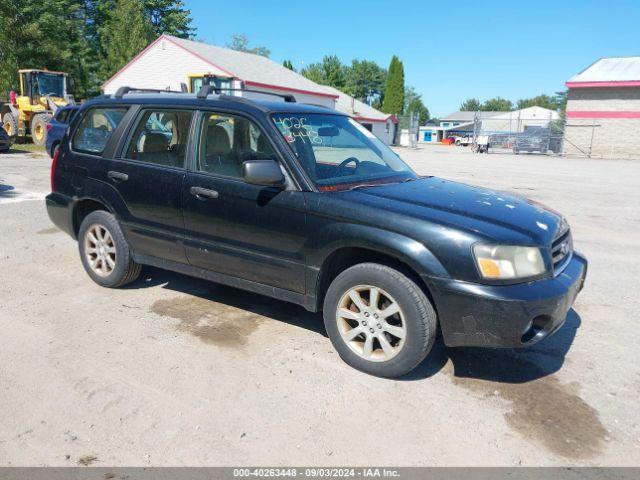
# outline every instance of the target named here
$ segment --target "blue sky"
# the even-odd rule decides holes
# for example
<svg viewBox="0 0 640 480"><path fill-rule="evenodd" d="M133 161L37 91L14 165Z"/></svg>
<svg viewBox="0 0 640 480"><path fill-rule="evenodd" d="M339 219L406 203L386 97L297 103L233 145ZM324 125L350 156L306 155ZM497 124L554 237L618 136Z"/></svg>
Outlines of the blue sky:
<svg viewBox="0 0 640 480"><path fill-rule="evenodd" d="M245 33L252 43L268 47L274 61L291 60L296 69L319 60L326 54L335 54L346 64L355 58L373 60L386 68L394 53L404 62L406 84L416 87L433 116L442 116L456 110L464 99L474 97L484 100L498 95L512 100L544 93L551 94L564 88L565 81L600 57L640 55L640 0L478 1L441 2L398 0L339 1L329 0L313 1L185 0L187 7L191 9L198 39L224 46L234 33Z"/></svg>

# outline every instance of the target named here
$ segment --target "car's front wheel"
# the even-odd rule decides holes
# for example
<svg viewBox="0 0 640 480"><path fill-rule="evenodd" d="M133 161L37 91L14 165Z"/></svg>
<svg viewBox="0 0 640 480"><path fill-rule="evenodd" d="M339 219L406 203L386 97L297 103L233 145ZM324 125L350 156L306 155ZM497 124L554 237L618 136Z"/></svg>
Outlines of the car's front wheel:
<svg viewBox="0 0 640 480"><path fill-rule="evenodd" d="M334 346L343 360L354 368L373 375L384 377L398 377L409 372L422 362L432 348L436 335L437 317L434 309L426 295L415 282L397 270L381 264L363 263L354 266L339 274L330 285L324 300L324 320L326 329Z"/></svg>
<svg viewBox="0 0 640 480"><path fill-rule="evenodd" d="M122 286L137 280L142 267L133 260L128 244L116 219L111 213L99 210L91 213L85 217L80 226L78 238L81 260L86 271L91 278L101 286L113 288Z"/></svg>

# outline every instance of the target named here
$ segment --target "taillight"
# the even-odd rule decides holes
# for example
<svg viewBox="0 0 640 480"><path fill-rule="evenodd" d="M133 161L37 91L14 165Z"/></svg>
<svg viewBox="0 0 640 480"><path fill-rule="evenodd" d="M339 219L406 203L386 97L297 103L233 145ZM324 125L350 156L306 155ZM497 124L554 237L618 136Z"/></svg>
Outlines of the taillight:
<svg viewBox="0 0 640 480"><path fill-rule="evenodd" d="M53 157L51 166L50 181L51 185L51 189L52 193L54 191L55 181L55 172L60 152L59 148L56 148Z"/></svg>
<svg viewBox="0 0 640 480"><path fill-rule="evenodd" d="M45 127L45 128L47 132L50 131L50 130L52 127L50 123L47 123Z"/></svg>

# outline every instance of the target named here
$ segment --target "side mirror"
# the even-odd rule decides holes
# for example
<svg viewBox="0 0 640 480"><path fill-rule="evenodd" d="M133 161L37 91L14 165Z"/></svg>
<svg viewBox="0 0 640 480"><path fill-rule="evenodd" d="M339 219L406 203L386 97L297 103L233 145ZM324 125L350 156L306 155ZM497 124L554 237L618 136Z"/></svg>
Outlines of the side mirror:
<svg viewBox="0 0 640 480"><path fill-rule="evenodd" d="M273 160L249 160L244 162L243 163L242 171L244 181L250 184L275 187L282 187L286 181L278 163Z"/></svg>

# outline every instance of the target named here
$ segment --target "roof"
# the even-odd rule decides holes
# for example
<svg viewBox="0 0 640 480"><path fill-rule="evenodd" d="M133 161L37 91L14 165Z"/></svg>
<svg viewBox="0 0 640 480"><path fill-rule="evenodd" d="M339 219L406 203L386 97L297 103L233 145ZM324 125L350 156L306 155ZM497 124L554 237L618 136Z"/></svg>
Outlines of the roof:
<svg viewBox="0 0 640 480"><path fill-rule="evenodd" d="M159 37L154 43L162 39L168 40L214 66L226 72L231 76L244 81L246 85L265 88L276 88L280 87L289 91L328 96L334 98L338 96L326 87L318 84L295 72L263 56L234 50L191 40L182 39L166 34Z"/></svg>
<svg viewBox="0 0 640 480"><path fill-rule="evenodd" d="M520 115L522 118L545 117L550 117L554 119L559 118L558 112L543 107L535 106L519 109L521 110L503 111L481 111L477 112L471 111L458 111L440 119L440 121L460 121L465 123L472 122L477 114L481 120L492 118L497 119L514 118Z"/></svg>
<svg viewBox="0 0 640 480"><path fill-rule="evenodd" d="M493 111L489 112L463 111L458 111L441 118L440 117L440 121L461 121L468 122L473 121L477 113L481 118L486 118L497 115L502 112L497 112Z"/></svg>
<svg viewBox="0 0 640 480"><path fill-rule="evenodd" d="M585 69L572 77L566 82L566 86L570 88L601 87L613 87L640 86L640 56L633 57L617 57L601 58Z"/></svg>
<svg viewBox="0 0 640 480"><path fill-rule="evenodd" d="M91 106L108 104L127 105L148 104L174 106L200 106L223 107L240 111L260 111L264 113L278 113L333 114L344 115L343 113L329 108L307 104L291 102L250 99L243 97L211 94L205 99L198 99L197 94L181 93L137 93L133 92L125 94L121 99L111 95L105 95L93 98L82 104L81 108L85 109Z"/></svg>
<svg viewBox="0 0 640 480"><path fill-rule="evenodd" d="M351 96L332 87L325 87L338 96L336 103L336 109L358 120L362 121L385 122L390 119L397 124L397 120L395 116L390 114L384 113L372 107L365 103L358 100Z"/></svg>

